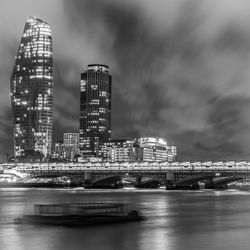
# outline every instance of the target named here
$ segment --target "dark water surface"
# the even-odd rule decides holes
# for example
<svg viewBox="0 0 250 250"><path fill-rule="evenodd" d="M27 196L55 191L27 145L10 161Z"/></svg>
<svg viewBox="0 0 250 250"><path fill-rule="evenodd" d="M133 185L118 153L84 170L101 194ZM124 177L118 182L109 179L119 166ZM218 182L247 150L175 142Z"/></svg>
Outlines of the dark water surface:
<svg viewBox="0 0 250 250"><path fill-rule="evenodd" d="M250 192L230 190L224 191L177 191L155 190L141 190L89 191L81 189L7 189L0 189L0 250L50 250L54 249L67 250L81 249L94 250L146 250L161 249L192 250L235 249L239 250L250 249ZM88 201L121 202L132 204L147 217L146 221L123 224L82 228L68 228L51 226L17 225L13 223L13 219L25 214L30 214L34 203L84 202Z"/></svg>

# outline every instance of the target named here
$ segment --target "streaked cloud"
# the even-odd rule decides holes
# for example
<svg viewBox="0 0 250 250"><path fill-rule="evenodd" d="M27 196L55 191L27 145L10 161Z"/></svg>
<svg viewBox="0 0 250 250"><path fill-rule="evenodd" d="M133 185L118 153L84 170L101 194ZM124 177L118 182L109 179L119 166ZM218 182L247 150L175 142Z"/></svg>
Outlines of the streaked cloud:
<svg viewBox="0 0 250 250"><path fill-rule="evenodd" d="M113 81L112 133L114 137L132 137L140 135L157 135L167 138L170 143L174 142L178 145L180 159L233 159L248 158L250 135L250 70L250 2L246 0L223 0L219 1L211 0L200 1L190 0L151 0L123 1L107 0L35 1L2 0L4 8L0 10L1 22L0 57L6 59L0 61L0 79L1 83L0 102L0 137L11 150L11 129L9 87L9 80L18 44L26 17L31 15L35 15L47 21L52 27L54 46L55 78L55 129L54 138L59 139L63 132L78 129L79 101L79 86L80 74L86 67L88 63L104 63L110 65ZM0 146L0 152L5 152L6 148Z"/></svg>

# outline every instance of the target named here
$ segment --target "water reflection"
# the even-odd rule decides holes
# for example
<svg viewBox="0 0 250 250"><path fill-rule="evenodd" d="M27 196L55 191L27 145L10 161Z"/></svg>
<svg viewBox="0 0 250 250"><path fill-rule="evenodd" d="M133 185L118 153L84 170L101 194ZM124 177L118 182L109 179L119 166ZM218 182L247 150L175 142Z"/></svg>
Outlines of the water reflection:
<svg viewBox="0 0 250 250"><path fill-rule="evenodd" d="M0 189L0 235L1 249L14 250L27 250L58 249L62 250L71 249L105 250L130 249L136 250L159 249L172 249L176 250L187 249L249 249L250 239L250 193L237 191L205 191L195 192L155 190L144 190L88 191L80 189L16 189ZM13 219L25 213L31 213L33 203L83 202L98 201L122 202L132 204L147 217L147 221L115 225L84 228L72 228L25 225L13 225Z"/></svg>
<svg viewBox="0 0 250 250"><path fill-rule="evenodd" d="M148 202L144 204L145 210L151 206L153 210L158 212L153 214L148 211L148 217L152 218L146 222L144 227L141 231L139 238L140 246L139 244L139 249L143 250L144 249L171 249L173 246L173 238L170 236L171 232L171 228L168 227L171 223L171 217L169 216L170 212L169 207L169 198L170 197L166 196L161 200L156 199L152 202Z"/></svg>

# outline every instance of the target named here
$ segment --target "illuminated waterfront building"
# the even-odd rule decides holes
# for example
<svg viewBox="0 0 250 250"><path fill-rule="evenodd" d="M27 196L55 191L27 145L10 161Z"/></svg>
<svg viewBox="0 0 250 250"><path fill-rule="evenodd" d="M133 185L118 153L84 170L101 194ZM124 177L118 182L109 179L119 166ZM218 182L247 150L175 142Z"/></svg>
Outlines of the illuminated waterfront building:
<svg viewBox="0 0 250 250"><path fill-rule="evenodd" d="M33 17L29 17L26 22L21 40L16 57L11 78L11 98L13 118L14 128L14 151L15 157L25 156L26 152L31 151L41 152L45 157L51 154L53 110L53 90L54 86L53 79L52 39L50 26L45 22L40 19Z"/></svg>
<svg viewBox="0 0 250 250"><path fill-rule="evenodd" d="M108 141L111 136L111 86L112 78L109 72L109 67L105 65L99 64L90 64L85 72L81 74L81 81L80 86L81 90L80 97L80 120L79 143L80 153L82 157L89 156L97 156L98 152L99 144L103 141Z"/></svg>
<svg viewBox="0 0 250 250"><path fill-rule="evenodd" d="M117 162L132 161L144 161L151 162L171 161L175 160L176 154L176 146L168 146L167 142L161 138L151 137L142 137L137 139L120 139L112 140L105 142L101 143L99 147L99 156L102 157L103 161Z"/></svg>
<svg viewBox="0 0 250 250"><path fill-rule="evenodd" d="M142 161L158 161L156 162L163 161L172 161L175 159L176 153L176 147L174 146L168 146L167 142L163 139L162 138L150 137L142 137L137 140L136 145L137 143L137 150L136 152L139 160Z"/></svg>
<svg viewBox="0 0 250 250"><path fill-rule="evenodd" d="M101 143L99 149L99 156L102 157L103 161L119 162L130 161L135 161L137 160L137 156L136 156L134 144L135 144L135 140L127 139L114 139L109 141Z"/></svg>

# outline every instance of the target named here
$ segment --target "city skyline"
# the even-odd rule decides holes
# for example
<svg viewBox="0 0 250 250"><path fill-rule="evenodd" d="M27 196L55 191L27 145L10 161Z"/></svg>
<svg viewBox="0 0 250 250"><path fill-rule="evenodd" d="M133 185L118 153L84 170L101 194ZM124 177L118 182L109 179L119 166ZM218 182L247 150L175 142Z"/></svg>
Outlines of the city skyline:
<svg viewBox="0 0 250 250"><path fill-rule="evenodd" d="M28 16L36 16L51 24L54 39L55 59L55 141L62 137L63 132L78 131L80 74L89 63L103 63L112 67L113 81L113 101L114 107L112 114L113 119L112 128L113 137L118 138L154 135L165 138L170 142L174 141L178 148L180 159L249 159L250 123L248 113L250 108L249 77L248 73L249 63L249 30L246 22L250 7L246 0L237 5L232 1L227 1L227 8L224 10L225 0L218 4L213 1L205 1L199 4L191 0L188 6L182 1L159 1L154 5L147 1L139 1L134 4L132 0L120 4L113 1L54 1L51 5L50 1L37 2L35 7L31 1L22 1L24 7L9 20L9 14L13 6L17 9L20 3L16 1L3 1L1 29L3 35L0 42L1 63L1 99L0 136L2 143L0 150L2 160L5 159L5 153L10 152L13 144L9 88L9 80L24 22Z"/></svg>

